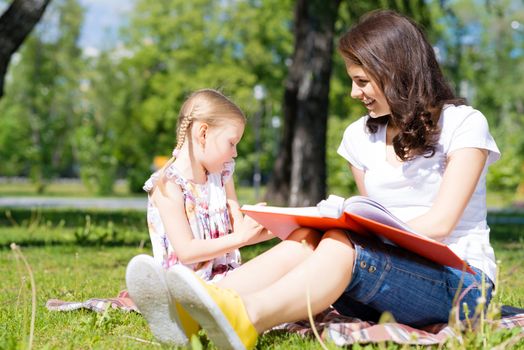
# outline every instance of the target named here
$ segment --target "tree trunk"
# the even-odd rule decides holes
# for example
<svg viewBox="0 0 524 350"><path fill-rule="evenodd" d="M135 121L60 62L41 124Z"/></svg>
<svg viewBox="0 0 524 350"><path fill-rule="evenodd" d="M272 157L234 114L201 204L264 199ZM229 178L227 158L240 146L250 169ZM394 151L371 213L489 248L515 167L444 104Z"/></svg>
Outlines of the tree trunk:
<svg viewBox="0 0 524 350"><path fill-rule="evenodd" d="M284 128L280 151L275 163L272 177L267 189L266 200L272 204L299 206L313 205L325 197L326 188L326 138L329 97L329 91L334 41L334 27L337 16L340 0L323 1L319 0L297 0L295 7L294 39L295 43L293 58L285 85L283 112L284 116Z"/></svg>
<svg viewBox="0 0 524 350"><path fill-rule="evenodd" d="M14 0L0 18L0 97L2 97L4 92L4 83L8 65L12 56L17 50L42 16L50 0Z"/></svg>

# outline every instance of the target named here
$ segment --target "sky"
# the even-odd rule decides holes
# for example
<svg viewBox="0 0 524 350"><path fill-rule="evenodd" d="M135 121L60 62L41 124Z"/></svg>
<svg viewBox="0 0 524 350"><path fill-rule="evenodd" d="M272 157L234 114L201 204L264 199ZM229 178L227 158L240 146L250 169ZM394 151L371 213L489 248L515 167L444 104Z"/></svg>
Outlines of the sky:
<svg viewBox="0 0 524 350"><path fill-rule="evenodd" d="M87 54L95 55L97 51L102 49L115 42L119 26L123 25L128 17L128 13L132 10L133 4L135 0L79 0L79 3L86 9L82 31L79 44ZM12 0L0 0L0 15L9 5Z"/></svg>
<svg viewBox="0 0 524 350"><path fill-rule="evenodd" d="M119 27L128 17L127 13L132 9L133 4L133 0L78 0L86 9L80 42L80 46L86 51L103 49L108 43L114 42Z"/></svg>

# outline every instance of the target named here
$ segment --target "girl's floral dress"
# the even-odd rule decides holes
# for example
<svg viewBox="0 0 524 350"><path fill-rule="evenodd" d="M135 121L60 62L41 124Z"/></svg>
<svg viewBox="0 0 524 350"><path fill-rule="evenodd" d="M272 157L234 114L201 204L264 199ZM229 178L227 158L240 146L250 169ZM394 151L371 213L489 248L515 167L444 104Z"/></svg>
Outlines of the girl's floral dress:
<svg viewBox="0 0 524 350"><path fill-rule="evenodd" d="M168 181L172 181L180 186L184 196L185 210L193 235L197 239L214 239L231 233L232 229L227 204L225 185L226 181L231 177L234 170L234 162L226 163L222 173L208 174L206 184L196 184L185 179L179 172L173 164L166 168L164 175ZM180 263L174 252L163 225L158 209L151 199L150 194L160 177L160 172L155 172L146 182L143 188L149 195L147 214L147 218L150 237L152 244L154 258L166 269L175 264ZM188 265L185 265L192 269L203 279L209 281L218 281L228 272L240 265L240 253L237 249L222 256L210 260Z"/></svg>

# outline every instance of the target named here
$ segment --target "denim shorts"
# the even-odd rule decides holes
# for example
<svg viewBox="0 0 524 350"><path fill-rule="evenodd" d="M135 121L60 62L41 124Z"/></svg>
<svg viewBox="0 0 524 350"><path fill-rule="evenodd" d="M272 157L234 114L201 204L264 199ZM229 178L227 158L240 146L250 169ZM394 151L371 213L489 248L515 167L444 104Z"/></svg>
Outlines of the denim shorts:
<svg viewBox="0 0 524 350"><path fill-rule="evenodd" d="M389 311L398 322L417 327L431 324L448 322L454 300L457 299L460 313L460 319L464 319L467 311L468 317L474 316L477 303L482 294L482 279L484 278L486 306L490 302L493 282L479 270L473 267L476 275L466 272L437 264L399 247L390 245L371 237L363 237L349 232L349 236L355 247L355 259L352 278L346 289L333 306L340 314L376 322L384 311ZM468 308L462 307L465 302Z"/></svg>

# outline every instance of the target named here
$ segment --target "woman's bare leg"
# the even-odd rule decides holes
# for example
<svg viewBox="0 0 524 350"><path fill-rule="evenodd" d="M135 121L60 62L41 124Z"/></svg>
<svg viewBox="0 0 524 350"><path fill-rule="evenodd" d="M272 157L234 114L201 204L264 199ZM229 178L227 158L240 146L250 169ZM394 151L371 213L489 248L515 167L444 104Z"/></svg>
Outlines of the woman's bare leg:
<svg viewBox="0 0 524 350"><path fill-rule="evenodd" d="M229 274L222 280L216 284L221 287L233 289L242 296L249 293L261 290L276 281L310 256L319 243L321 238L321 234L314 230L306 228L302 228L294 231L286 240L281 242L267 251L247 262Z"/></svg>
<svg viewBox="0 0 524 350"><path fill-rule="evenodd" d="M310 302L313 314L323 311L334 302L340 296L351 280L354 261L354 247L344 231L338 230L331 230L326 232L315 251L305 260L274 283L259 291L242 296L248 314L250 319L259 333L279 324L308 318L306 296L309 288Z"/></svg>

